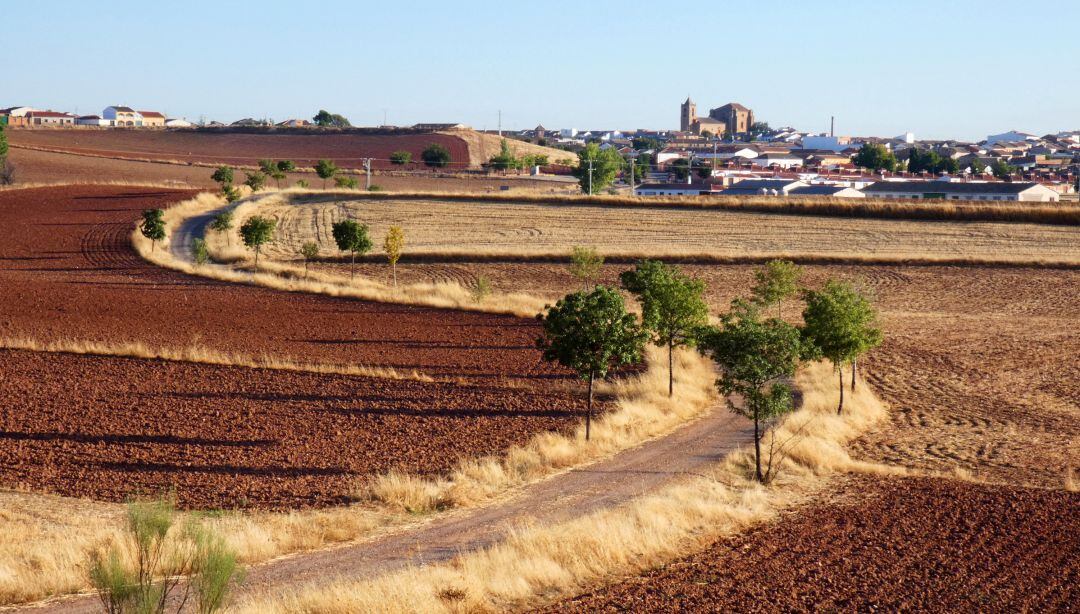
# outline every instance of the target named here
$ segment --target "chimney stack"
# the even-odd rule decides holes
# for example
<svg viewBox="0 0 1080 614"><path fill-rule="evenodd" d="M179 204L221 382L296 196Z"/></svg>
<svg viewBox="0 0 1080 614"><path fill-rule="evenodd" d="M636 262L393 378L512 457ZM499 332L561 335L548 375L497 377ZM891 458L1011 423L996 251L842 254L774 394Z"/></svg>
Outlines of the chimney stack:
<svg viewBox="0 0 1080 614"><path fill-rule="evenodd" d="M830 137L835 137L835 116L831 116L830 121Z"/></svg>

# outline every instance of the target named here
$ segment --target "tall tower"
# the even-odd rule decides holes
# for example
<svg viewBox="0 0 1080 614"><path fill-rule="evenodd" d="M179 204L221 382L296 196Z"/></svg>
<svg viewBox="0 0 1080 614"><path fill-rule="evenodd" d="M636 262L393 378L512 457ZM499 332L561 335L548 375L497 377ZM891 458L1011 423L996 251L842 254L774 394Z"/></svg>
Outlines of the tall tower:
<svg viewBox="0 0 1080 614"><path fill-rule="evenodd" d="M680 123L680 130L684 132L690 131L692 124L697 120L696 111L696 105L688 96L685 102L681 104Z"/></svg>

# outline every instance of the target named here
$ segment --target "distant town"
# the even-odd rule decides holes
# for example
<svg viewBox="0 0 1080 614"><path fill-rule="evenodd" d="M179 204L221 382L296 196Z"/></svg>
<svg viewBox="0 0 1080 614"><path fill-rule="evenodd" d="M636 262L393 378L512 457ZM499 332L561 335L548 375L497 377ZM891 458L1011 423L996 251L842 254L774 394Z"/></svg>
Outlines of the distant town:
<svg viewBox="0 0 1080 614"><path fill-rule="evenodd" d="M637 172L622 172L608 190L628 190L639 196L814 196L819 197L1052 202L1076 194L1080 167L1080 129L1039 136L1012 129L976 142L956 140L918 140L913 132L891 137L806 132L788 127L777 128L757 119L752 109L732 101L699 116L696 103L688 96L680 105L677 130L584 130L538 126L525 130L484 130L505 138L579 153L591 146L602 152L613 150ZM195 122L129 106L106 106L99 115L84 115L20 106L0 109L0 126L30 129L62 128L81 129L290 129L353 128L345 117L323 111L310 120L295 118L280 121L246 118L228 124L202 119ZM421 123L406 127L383 125L372 129L426 131L472 130L461 123ZM567 168L539 164L530 170L533 174L569 172ZM492 164L488 171L508 166Z"/></svg>

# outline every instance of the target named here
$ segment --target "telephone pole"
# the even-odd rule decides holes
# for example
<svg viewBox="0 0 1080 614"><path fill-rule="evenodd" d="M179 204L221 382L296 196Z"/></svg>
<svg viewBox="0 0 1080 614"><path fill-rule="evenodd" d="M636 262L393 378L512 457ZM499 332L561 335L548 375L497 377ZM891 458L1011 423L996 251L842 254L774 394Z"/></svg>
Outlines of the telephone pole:
<svg viewBox="0 0 1080 614"><path fill-rule="evenodd" d="M588 164L588 191L589 195L593 195L593 159L589 157Z"/></svg>
<svg viewBox="0 0 1080 614"><path fill-rule="evenodd" d="M364 158L364 164L366 180L366 190L370 191L371 185L371 158Z"/></svg>
<svg viewBox="0 0 1080 614"><path fill-rule="evenodd" d="M501 125L501 110L499 110L498 113L498 136L500 137L502 136Z"/></svg>
<svg viewBox="0 0 1080 614"><path fill-rule="evenodd" d="M635 197L635 177L634 177L636 169L636 157L631 157L630 160L629 181L630 189L630 195Z"/></svg>

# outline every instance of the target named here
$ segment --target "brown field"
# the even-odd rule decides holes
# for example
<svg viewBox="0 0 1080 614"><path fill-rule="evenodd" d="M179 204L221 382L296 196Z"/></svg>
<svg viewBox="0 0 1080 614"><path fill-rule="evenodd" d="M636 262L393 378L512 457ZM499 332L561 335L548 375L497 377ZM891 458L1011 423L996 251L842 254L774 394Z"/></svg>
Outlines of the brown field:
<svg viewBox="0 0 1080 614"><path fill-rule="evenodd" d="M273 257L292 260L303 242L315 240L332 253L331 223L348 216L368 224L374 237L381 240L390 225L401 225L407 238L406 254L475 256L566 256L573 245L590 245L609 256L661 255L703 259L757 257L786 254L857 260L896 260L943 259L1025 262L1055 261L1080 262L1080 227L987 222L915 221L768 214L712 210L673 209L668 207L641 208L501 202L469 202L406 198L337 201L333 196L300 197L301 205L285 201L259 209L278 218L279 230L274 246L265 251Z"/></svg>
<svg viewBox="0 0 1080 614"><path fill-rule="evenodd" d="M363 169L365 158L373 158L372 168L376 170L400 169L389 162L389 155L396 151L412 152L414 163L404 168L413 169L424 168L419 154L430 144L441 144L451 153L450 171L477 167L499 151L500 138L467 130L442 133L370 134L325 132L313 130L277 131L272 133L180 130L112 130L56 129L51 130L11 130L10 143L17 147L30 147L89 156L135 160L201 164L227 164L237 166L255 166L263 158L293 160L299 166L310 166L320 159L332 159L342 168ZM542 153L554 157L575 158L572 153L515 141L509 141L517 154Z"/></svg>
<svg viewBox="0 0 1080 614"><path fill-rule="evenodd" d="M125 182L135 184L174 184L178 187L218 188L211 178L212 168L177 164L133 161L11 147L8 159L16 166L17 180L20 184L86 183ZM516 191L541 192L566 192L565 184L548 180L531 179L527 177L500 177L484 175L442 176L424 170L408 174L393 174L375 173L372 183L390 191L482 192L500 190L504 185ZM287 178L290 185L302 178L317 187L319 183L311 173L293 173ZM237 171L237 180L242 181L245 173Z"/></svg>
<svg viewBox="0 0 1080 614"><path fill-rule="evenodd" d="M640 612L679 611L709 612L844 611L1071 611L1080 595L1080 494L971 484L947 480L860 478L851 480L835 496L782 516L779 520L716 543L701 552L628 580L620 581L541 610L545 612Z"/></svg>

